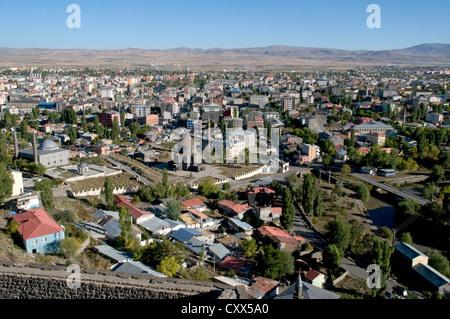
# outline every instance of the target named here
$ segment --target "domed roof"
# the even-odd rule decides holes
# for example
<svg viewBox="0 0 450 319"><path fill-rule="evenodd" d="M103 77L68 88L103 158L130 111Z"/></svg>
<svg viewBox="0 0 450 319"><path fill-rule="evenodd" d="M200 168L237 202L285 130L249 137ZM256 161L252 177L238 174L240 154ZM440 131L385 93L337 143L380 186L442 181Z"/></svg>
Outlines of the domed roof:
<svg viewBox="0 0 450 319"><path fill-rule="evenodd" d="M53 150L58 149L58 145L52 140L51 139L48 139L44 140L38 148L38 149L43 150Z"/></svg>

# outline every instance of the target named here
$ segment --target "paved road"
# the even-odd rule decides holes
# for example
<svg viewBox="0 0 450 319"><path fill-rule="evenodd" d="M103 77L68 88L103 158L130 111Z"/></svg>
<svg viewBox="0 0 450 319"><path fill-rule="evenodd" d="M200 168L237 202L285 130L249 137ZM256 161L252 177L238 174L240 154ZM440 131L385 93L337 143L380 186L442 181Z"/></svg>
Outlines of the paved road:
<svg viewBox="0 0 450 319"><path fill-rule="evenodd" d="M414 200L420 204L421 205L426 205L429 201L420 197L405 191L397 188L390 185L379 182L368 176L364 174L356 173L352 173L351 175L363 181L373 185L389 192L404 198L409 198Z"/></svg>
<svg viewBox="0 0 450 319"><path fill-rule="evenodd" d="M114 165L118 166L119 168L124 170L132 175L136 177L137 176L139 177L139 181L146 186L151 185L151 181L150 181L146 178L138 174L131 168L130 167L118 162L114 160L109 157L105 157L105 159Z"/></svg>
<svg viewBox="0 0 450 319"><path fill-rule="evenodd" d="M294 220L293 232L296 234L303 237L319 249L322 250L326 247L326 242L323 237L319 232L314 230L307 226L308 222L305 216L299 212L296 207L297 213ZM359 266L352 261L345 257L343 257L342 260L341 267L348 271L352 275L356 277L361 279L366 280L369 274L366 269Z"/></svg>

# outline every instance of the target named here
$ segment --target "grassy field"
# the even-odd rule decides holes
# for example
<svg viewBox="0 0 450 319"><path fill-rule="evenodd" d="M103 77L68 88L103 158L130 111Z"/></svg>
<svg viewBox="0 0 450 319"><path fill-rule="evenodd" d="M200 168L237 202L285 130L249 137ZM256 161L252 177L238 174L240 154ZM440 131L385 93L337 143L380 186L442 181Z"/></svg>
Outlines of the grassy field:
<svg viewBox="0 0 450 319"><path fill-rule="evenodd" d="M98 178L92 178L80 181L72 182L69 183L73 191L76 192L93 189L103 187L106 179L106 177L100 177ZM115 187L125 187L130 188L135 187L140 185L133 176L128 173L121 173L123 174L114 175L109 177Z"/></svg>

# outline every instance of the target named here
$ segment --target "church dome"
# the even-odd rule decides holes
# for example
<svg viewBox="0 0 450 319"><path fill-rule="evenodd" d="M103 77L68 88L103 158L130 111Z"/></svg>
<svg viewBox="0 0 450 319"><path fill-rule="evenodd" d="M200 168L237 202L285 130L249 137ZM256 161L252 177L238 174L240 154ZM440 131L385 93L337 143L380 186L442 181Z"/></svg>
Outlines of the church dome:
<svg viewBox="0 0 450 319"><path fill-rule="evenodd" d="M40 150L53 150L58 149L58 146L53 140L49 139L45 139L38 148Z"/></svg>

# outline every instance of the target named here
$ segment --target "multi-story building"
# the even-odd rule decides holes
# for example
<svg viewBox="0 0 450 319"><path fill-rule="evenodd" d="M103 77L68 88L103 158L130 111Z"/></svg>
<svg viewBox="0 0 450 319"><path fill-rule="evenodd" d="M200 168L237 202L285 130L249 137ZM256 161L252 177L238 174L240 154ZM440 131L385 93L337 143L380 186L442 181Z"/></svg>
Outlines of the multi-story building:
<svg viewBox="0 0 450 319"><path fill-rule="evenodd" d="M302 153L306 154L309 158L310 161L312 161L318 157L320 156L320 150L319 146L310 144L303 144L302 149Z"/></svg>
<svg viewBox="0 0 450 319"><path fill-rule="evenodd" d="M131 109L132 109L132 113L135 118L143 117L151 114L151 107L148 105L133 105Z"/></svg>
<svg viewBox="0 0 450 319"><path fill-rule="evenodd" d="M287 111L292 110L295 108L296 100L297 99L293 98L286 97L281 99L280 107L282 111Z"/></svg>
<svg viewBox="0 0 450 319"><path fill-rule="evenodd" d="M366 140L372 143L373 144L381 146L385 146L384 145L386 141L386 135L381 133L375 132L374 132L366 135Z"/></svg>
<svg viewBox="0 0 450 319"><path fill-rule="evenodd" d="M99 113L98 115L99 123L109 128L111 128L115 118L117 120L120 126L120 113L115 111L111 111L109 112Z"/></svg>
<svg viewBox="0 0 450 319"><path fill-rule="evenodd" d="M370 122L368 122L356 125L352 128L354 129L356 133L363 134L374 133L374 132L386 134L387 130L393 130L393 126L385 124L381 122L373 121Z"/></svg>

